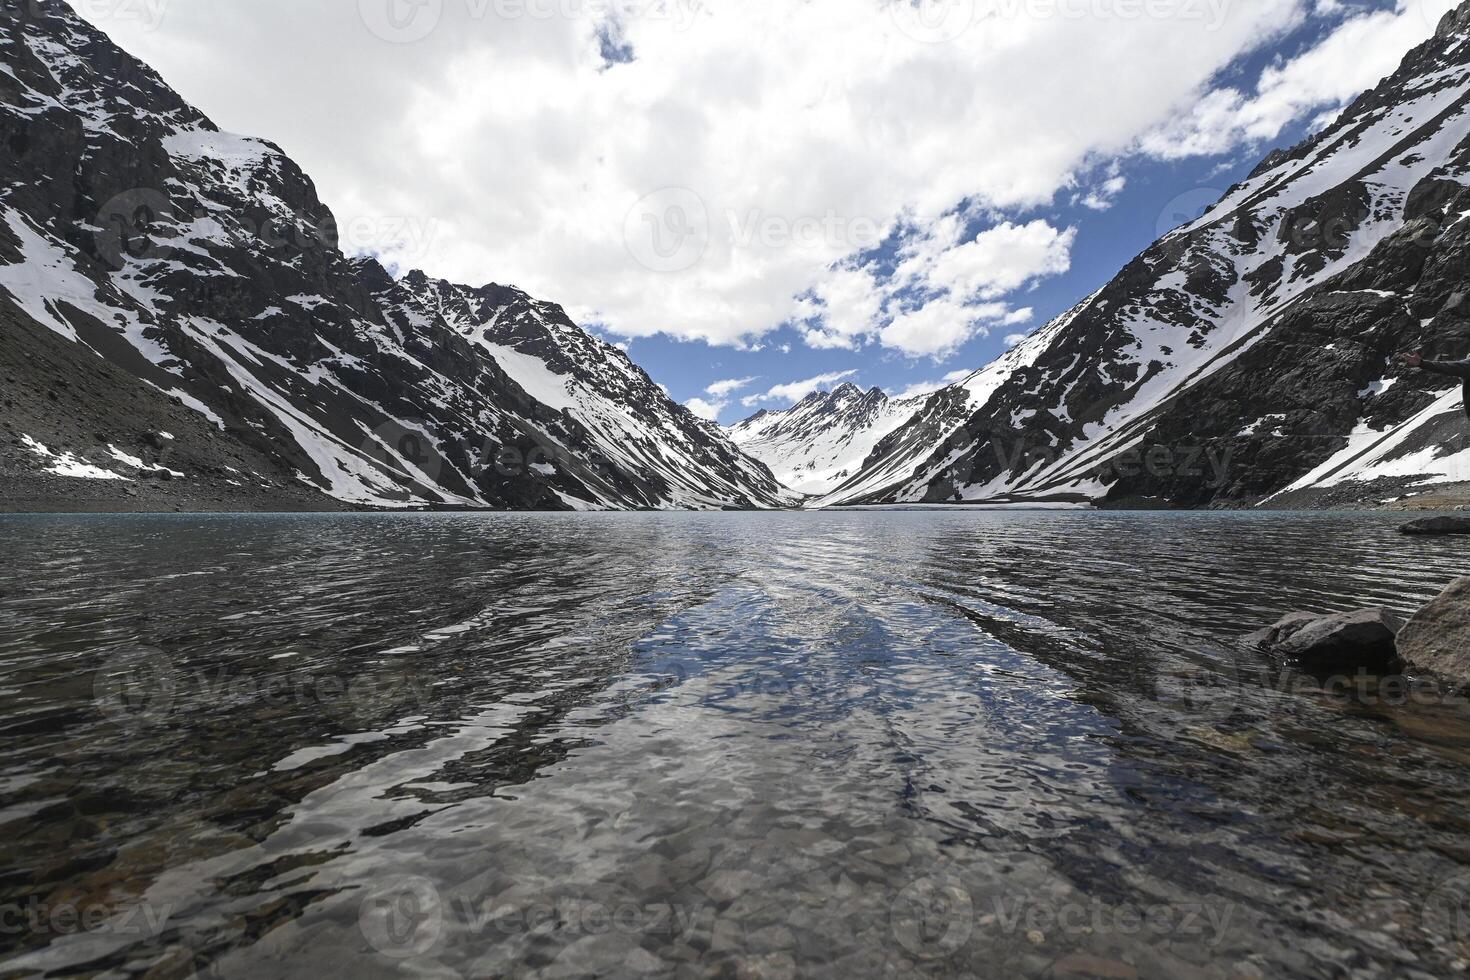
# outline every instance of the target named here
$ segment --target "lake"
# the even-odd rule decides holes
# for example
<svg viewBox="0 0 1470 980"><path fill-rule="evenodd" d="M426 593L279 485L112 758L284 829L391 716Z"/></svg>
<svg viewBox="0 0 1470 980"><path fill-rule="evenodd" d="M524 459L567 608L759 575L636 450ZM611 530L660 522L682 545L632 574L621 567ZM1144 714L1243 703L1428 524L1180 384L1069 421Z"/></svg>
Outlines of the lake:
<svg viewBox="0 0 1470 980"><path fill-rule="evenodd" d="M0 976L838 977L897 976L1313 977L1445 975L1470 958L1470 705L1421 680L1303 676L1236 648L1236 638L1296 609L1326 612L1379 603L1408 613L1467 569L1463 541L1399 536L1393 515L995 513L927 511L866 513L2 518L0 535Z"/></svg>

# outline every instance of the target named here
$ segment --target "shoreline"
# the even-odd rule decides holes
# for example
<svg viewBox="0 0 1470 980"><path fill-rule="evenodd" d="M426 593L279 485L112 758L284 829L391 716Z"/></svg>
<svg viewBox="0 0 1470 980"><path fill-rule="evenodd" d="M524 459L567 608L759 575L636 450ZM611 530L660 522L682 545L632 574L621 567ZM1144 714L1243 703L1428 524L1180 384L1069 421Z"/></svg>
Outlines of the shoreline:
<svg viewBox="0 0 1470 980"><path fill-rule="evenodd" d="M159 508L155 507L115 508L92 506L97 502L83 501L68 507L14 506L8 501L0 503L0 519L12 517L251 516L497 515L532 514L559 515L593 514L693 515L708 514L786 514L937 513L948 512L1084 514L1109 515L1135 514L1174 515L1329 515L1333 514L1434 515L1464 514L1467 506L1408 506L1394 505L1282 508L1243 507L1187 508L1104 507L1031 503L985 504L881 504L836 506L821 508L788 508L700 510L694 509L640 510L620 509L572 510L501 509L450 507L386 508L348 505L340 507L287 506L282 503L257 507L228 506Z"/></svg>
<svg viewBox="0 0 1470 980"><path fill-rule="evenodd" d="M89 481L85 487L53 474L3 472L0 467L0 514L116 514L315 514L365 513L396 514L441 513L578 513L578 509L554 510L475 508L456 505L382 507L337 500L306 486L282 483L246 485L211 477L165 481ZM597 512L638 513L782 513L932 511L1153 513L1236 512L1346 513L1372 511L1409 514L1470 511L1470 482L1438 484L1416 492L1399 481L1392 485L1344 486L1275 495L1251 502L1228 502L1203 506L1175 506L1156 498L1092 501L1072 494L945 503L860 503L813 507L690 509L646 509L592 508Z"/></svg>

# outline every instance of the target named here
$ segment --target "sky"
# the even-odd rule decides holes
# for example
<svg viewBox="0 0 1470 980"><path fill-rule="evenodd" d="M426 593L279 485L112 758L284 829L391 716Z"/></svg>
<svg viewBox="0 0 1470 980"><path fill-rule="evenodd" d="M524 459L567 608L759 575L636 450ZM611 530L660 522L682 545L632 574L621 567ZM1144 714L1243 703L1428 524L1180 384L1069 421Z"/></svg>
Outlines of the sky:
<svg viewBox="0 0 1470 980"><path fill-rule="evenodd" d="M223 129L273 140L306 170L337 217L345 251L376 255L398 275L414 268L461 283L509 283L562 305L586 329L621 346L679 401L726 424L847 381L900 394L929 390L979 368L1098 288L1161 234L1201 213L1274 147L1297 143L1394 68L1454 4L1451 0L69 0L81 14L147 63Z"/></svg>

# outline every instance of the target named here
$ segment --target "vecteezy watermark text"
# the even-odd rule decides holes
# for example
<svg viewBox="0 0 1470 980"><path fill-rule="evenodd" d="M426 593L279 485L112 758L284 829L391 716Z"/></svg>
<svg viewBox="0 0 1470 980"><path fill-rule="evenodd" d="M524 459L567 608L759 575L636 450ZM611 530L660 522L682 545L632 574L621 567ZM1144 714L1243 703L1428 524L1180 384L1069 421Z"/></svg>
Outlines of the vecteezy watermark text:
<svg viewBox="0 0 1470 980"><path fill-rule="evenodd" d="M445 433L444 426L423 421L409 422L390 419L370 432L361 447L362 454L380 465L400 471L406 476L438 483L446 476L446 467L454 469L471 482L480 486L535 476L550 478L562 474L599 478L608 475L610 465L598 458L581 459L562 445L546 444L524 446L504 443L491 437L467 432Z"/></svg>
<svg viewBox="0 0 1470 980"><path fill-rule="evenodd" d="M180 714L207 711L226 711L238 705L310 709L340 721L353 722L424 710L434 699L434 685L431 679L411 670L355 668L350 672L305 669L265 673L245 672L224 661L211 666L185 667L160 649L142 646L112 654L98 669L93 681L94 702L104 717L125 730L134 731L165 724ZM274 655L273 659L309 657L306 651L288 649Z"/></svg>
<svg viewBox="0 0 1470 980"><path fill-rule="evenodd" d="M637 20L661 22L680 32L689 30L704 9L704 0L358 0L360 20L374 36L391 43L406 44L424 40L436 32L446 21L460 29L467 23L520 21L579 20L621 23Z"/></svg>
<svg viewBox="0 0 1470 980"><path fill-rule="evenodd" d="M75 11L86 20L106 24L128 23L148 32L154 31L161 25L171 0L67 0ZM6 0L0 7L10 17L37 19L53 14L59 0Z"/></svg>
<svg viewBox="0 0 1470 980"><path fill-rule="evenodd" d="M1233 447L1219 447L1199 444L1175 446L1156 444L1144 449L1135 446L1124 450L1096 468L1091 475L1105 483L1119 479L1140 477L1201 479L1211 488L1220 488L1227 482L1233 456ZM1022 473L1060 462L1065 455L1060 445L1038 445L1036 440L1019 436L1009 437L993 434L989 442L995 459L1003 472Z"/></svg>
<svg viewBox="0 0 1470 980"><path fill-rule="evenodd" d="M716 241L736 250L758 246L764 249L811 249L846 253L870 249L883 242L885 225L871 217L843 215L832 209L812 214L786 214L759 208L743 209L727 208L713 213L702 197L692 189L675 187L662 189L639 198L624 216L624 242L631 256L648 270L663 273L684 272L697 265Z"/></svg>
<svg viewBox="0 0 1470 980"><path fill-rule="evenodd" d="M162 933L172 912L172 906L144 902L115 905L98 902L47 902L33 895L28 901L0 903L0 936L58 936L84 933L149 938L157 937Z"/></svg>
<svg viewBox="0 0 1470 980"><path fill-rule="evenodd" d="M447 894L426 878L408 875L388 879L367 890L359 907L359 927L373 949L389 959L408 959L426 954L439 945L450 925L456 937L499 941L517 935L596 936L615 934L638 937L657 937L669 941L686 939L698 926L713 917L713 905L675 903L666 901L604 900L573 894L538 894L513 898Z"/></svg>
<svg viewBox="0 0 1470 980"><path fill-rule="evenodd" d="M1207 31L1216 31L1225 25L1233 0L890 0L888 7L894 23L902 33L921 43L938 44L955 41L978 27L1013 21L1115 21L1127 23L1149 20L1168 20L1201 23Z"/></svg>
<svg viewBox="0 0 1470 980"><path fill-rule="evenodd" d="M404 261L421 257L431 249L439 230L439 222L433 218L410 216L360 216L341 221L328 213L315 218L298 214L259 219L232 212L211 210L199 204L180 205L159 189L139 188L117 193L100 207L93 226L98 255L114 269L124 269L130 261L163 261L188 249L192 238L200 237L219 245L287 255L317 249L341 250L351 255L390 247Z"/></svg>
<svg viewBox="0 0 1470 980"><path fill-rule="evenodd" d="M973 896L956 870L939 868L899 892L889 918L894 936L906 950L922 959L936 960L951 957L978 935L989 937L1016 937L1038 946L1050 941L1108 936L1182 939L1214 948L1224 940L1236 912L1236 904L1222 901L1161 902L1105 902L1097 898L1014 895Z"/></svg>

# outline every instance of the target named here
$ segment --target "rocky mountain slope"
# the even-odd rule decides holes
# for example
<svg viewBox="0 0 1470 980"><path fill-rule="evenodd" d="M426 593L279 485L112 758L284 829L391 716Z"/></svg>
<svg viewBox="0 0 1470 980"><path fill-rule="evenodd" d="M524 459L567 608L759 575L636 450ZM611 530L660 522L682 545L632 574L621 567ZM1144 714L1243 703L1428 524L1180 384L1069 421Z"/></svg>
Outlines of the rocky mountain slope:
<svg viewBox="0 0 1470 980"><path fill-rule="evenodd" d="M0 318L6 387L0 455L0 508L323 508L361 506L536 508L699 508L779 506L793 496L721 433L674 402L619 350L583 332L558 308L507 286L464 287L412 275L396 281L373 259L348 259L338 247L335 220L298 167L271 143L221 132L149 70L79 19L65 2L0 4Z"/></svg>
<svg viewBox="0 0 1470 980"><path fill-rule="evenodd" d="M852 477L882 438L906 422L928 401L924 396L893 400L877 387L866 392L849 382L829 391L815 391L787 410L763 411L729 428L729 437L748 454L766 464L782 484L804 494L821 497Z"/></svg>
<svg viewBox="0 0 1470 980"><path fill-rule="evenodd" d="M1470 438L1458 382L1401 368L1391 357L1400 350L1421 348L1441 358L1470 352L1470 3L1447 16L1434 37L1408 55L1398 71L1350 105L1333 123L1295 148L1274 152L1201 218L1172 232L1129 263L1115 279L985 371L931 397L926 405L878 444L855 475L823 499L825 503L1057 501L1122 506L1297 506L1385 499L1470 477Z"/></svg>

